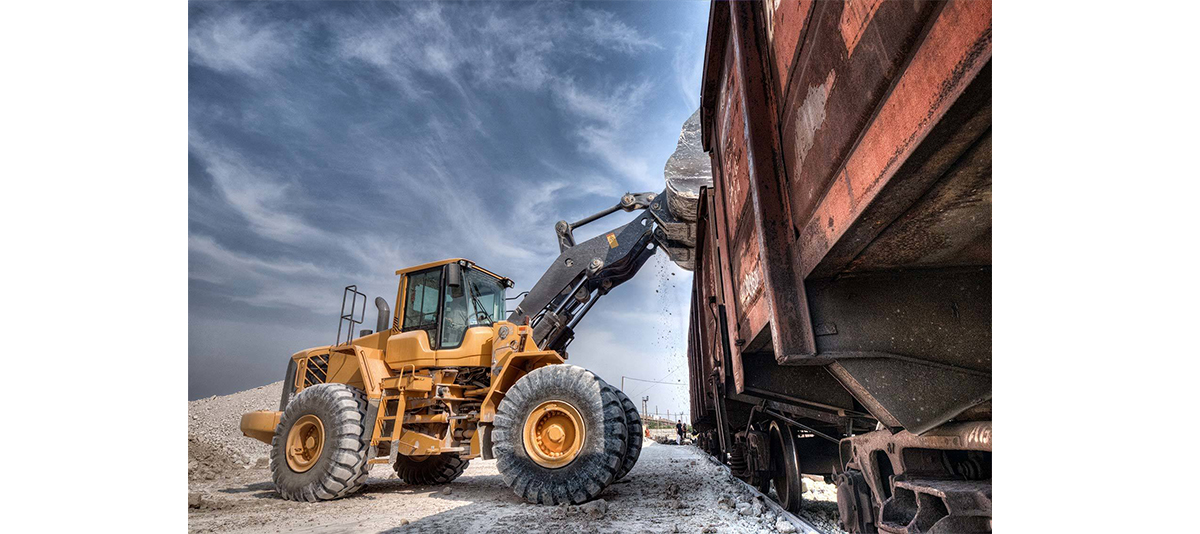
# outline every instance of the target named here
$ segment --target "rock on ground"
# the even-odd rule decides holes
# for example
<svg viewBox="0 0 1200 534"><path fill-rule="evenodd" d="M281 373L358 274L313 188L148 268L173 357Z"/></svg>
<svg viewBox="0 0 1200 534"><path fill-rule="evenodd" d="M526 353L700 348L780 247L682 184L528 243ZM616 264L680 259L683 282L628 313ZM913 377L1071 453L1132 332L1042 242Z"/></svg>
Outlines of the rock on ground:
<svg viewBox="0 0 1200 534"><path fill-rule="evenodd" d="M784 534L788 534L795 533L798 529L792 523L784 519L781 518L776 521L775 527L776 531Z"/></svg>

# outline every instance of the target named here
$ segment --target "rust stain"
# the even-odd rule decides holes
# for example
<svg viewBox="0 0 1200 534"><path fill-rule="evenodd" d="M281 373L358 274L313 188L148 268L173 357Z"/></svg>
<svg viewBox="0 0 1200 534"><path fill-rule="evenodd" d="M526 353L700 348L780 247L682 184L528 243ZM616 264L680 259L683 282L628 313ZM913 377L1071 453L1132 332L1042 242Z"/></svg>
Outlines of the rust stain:
<svg viewBox="0 0 1200 534"><path fill-rule="evenodd" d="M852 55L857 45L860 41L869 23L882 3L882 0L847 0L844 5L841 18L840 27L842 37L845 43L848 57Z"/></svg>
<svg viewBox="0 0 1200 534"><path fill-rule="evenodd" d="M741 213L747 201L749 193L747 187L750 179L745 145L744 126L745 120L741 94L741 88L736 78L736 71L731 65L728 69L726 80L726 90L722 110L723 136L720 142L721 146L722 171L725 175L722 181L725 191L725 203L731 213Z"/></svg>
<svg viewBox="0 0 1200 534"><path fill-rule="evenodd" d="M741 292L739 299L742 309L748 308L762 293L762 279L761 270L755 261L754 269L744 274L740 284Z"/></svg>
<svg viewBox="0 0 1200 534"><path fill-rule="evenodd" d="M720 93L720 108L718 111L718 116L721 120L720 139L723 141L729 139L729 132L732 126L731 123L732 113L730 113L730 107L734 101L735 81L732 73L727 70L727 74L722 81Z"/></svg>
<svg viewBox="0 0 1200 534"><path fill-rule="evenodd" d="M826 106L831 89L836 79L836 72L831 70L822 84L810 87L806 96L799 110L796 122L796 139L795 146L797 167L802 167L805 158L814 145L817 132L824 126L827 116ZM792 174L798 177L799 173Z"/></svg>

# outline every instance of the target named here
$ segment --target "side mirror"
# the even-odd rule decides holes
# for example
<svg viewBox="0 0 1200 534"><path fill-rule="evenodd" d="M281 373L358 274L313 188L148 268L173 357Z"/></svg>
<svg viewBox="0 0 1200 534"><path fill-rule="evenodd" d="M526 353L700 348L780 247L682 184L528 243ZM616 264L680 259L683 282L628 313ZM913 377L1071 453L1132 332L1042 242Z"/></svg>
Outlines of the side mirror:
<svg viewBox="0 0 1200 534"><path fill-rule="evenodd" d="M452 296L457 297L462 295L463 276L461 264L456 263L447 264L447 286L449 289Z"/></svg>

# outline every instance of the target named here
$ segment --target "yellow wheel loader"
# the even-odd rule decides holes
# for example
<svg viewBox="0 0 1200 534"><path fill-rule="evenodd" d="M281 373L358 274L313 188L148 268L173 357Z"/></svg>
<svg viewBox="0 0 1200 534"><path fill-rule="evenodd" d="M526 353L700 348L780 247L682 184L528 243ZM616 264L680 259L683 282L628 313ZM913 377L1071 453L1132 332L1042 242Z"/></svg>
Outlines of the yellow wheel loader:
<svg viewBox="0 0 1200 534"><path fill-rule="evenodd" d="M514 283L465 259L450 259L400 270L394 314L384 297L375 298L378 315L375 331L352 332L364 319L367 297L354 286L345 288L336 343L294 353L288 363L279 410L246 413L239 424L243 434L270 444L272 479L284 499L310 501L337 499L362 489L370 464L389 463L404 482L419 485L447 483L460 476L472 458L494 459L505 483L529 502L547 504L580 503L593 499L608 485L626 475L637 461L643 434L639 415L630 398L586 369L564 363L575 328L600 297L634 276L659 247L681 265L689 261L692 226L671 216L662 193L625 194L617 205L574 223L559 221L556 228L561 254L506 318L506 292ZM576 245L573 230L617 211L641 212L633 221Z"/></svg>

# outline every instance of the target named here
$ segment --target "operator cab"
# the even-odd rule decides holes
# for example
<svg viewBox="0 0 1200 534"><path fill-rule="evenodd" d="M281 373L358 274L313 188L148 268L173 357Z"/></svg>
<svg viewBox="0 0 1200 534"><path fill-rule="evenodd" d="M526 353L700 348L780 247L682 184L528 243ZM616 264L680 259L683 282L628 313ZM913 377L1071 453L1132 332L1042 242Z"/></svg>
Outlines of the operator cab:
<svg viewBox="0 0 1200 534"><path fill-rule="evenodd" d="M469 329L478 326L490 327L496 322L505 319L505 291L513 285L512 281L481 268L467 260L458 259L428 264L397 272L403 275L400 284L401 300L398 312L401 332L424 331L428 337L429 348L436 351L460 348Z"/></svg>

